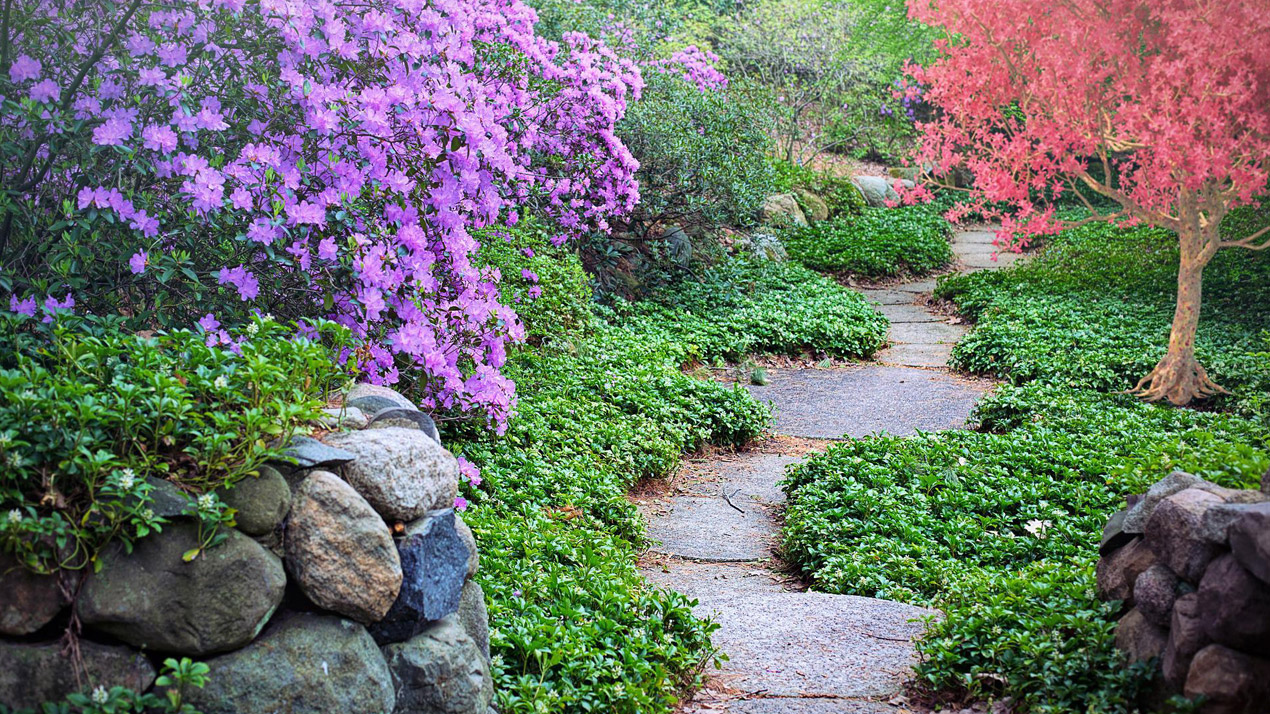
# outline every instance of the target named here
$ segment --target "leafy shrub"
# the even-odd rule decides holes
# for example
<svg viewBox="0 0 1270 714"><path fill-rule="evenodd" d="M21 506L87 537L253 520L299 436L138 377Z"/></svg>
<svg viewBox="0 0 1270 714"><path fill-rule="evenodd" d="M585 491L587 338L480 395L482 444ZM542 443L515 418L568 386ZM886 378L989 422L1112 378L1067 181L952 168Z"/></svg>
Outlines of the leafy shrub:
<svg viewBox="0 0 1270 714"><path fill-rule="evenodd" d="M919 647L923 659L918 672L919 682L942 688L953 686L976 697L989 697L1005 690L1036 714L1066 714L1079 711L1105 713L1134 711L1134 700L1153 674L1147 662L1126 666L1113 644L1117 604L1100 602L1092 595L1095 585L1093 562L1085 559L1040 561L1006 574L988 572L950 582L945 597L953 606L944 620L932 623Z"/></svg>
<svg viewBox="0 0 1270 714"><path fill-rule="evenodd" d="M889 323L858 294L798 265L751 261L737 259L703 270L700 282L685 282L663 289L647 301L632 303L617 302L612 309L611 320L625 330L682 343L687 350L685 362L696 360L735 359L753 353L797 354L814 351L842 357L868 357L884 345Z"/></svg>
<svg viewBox="0 0 1270 714"><path fill-rule="evenodd" d="M1127 389L1164 354L1173 311L1178 257L1176 243L1165 231L1092 224L1054 236L1038 258L1011 271L988 271L949 278L940 285L936 294L951 298L963 312L978 320L976 329L954 348L952 364L971 371L996 373L1017 383L1037 379L1070 386L1107 390ZM1270 258L1253 253L1224 250L1207 267L1205 302L1196 344L1199 357L1217 382L1235 394L1216 403L1248 414L1265 413L1265 395L1270 392L1270 372L1267 368L1265 331L1270 329Z"/></svg>
<svg viewBox="0 0 1270 714"><path fill-rule="evenodd" d="M335 349L307 338L298 338L274 320L258 318L236 337L222 332L177 331L144 336L119 332L117 324L61 316L46 323L20 315L0 316L0 507L8 515L0 529L0 546L34 569L81 568L95 563L98 552L109 541L131 542L161 528L164 521L151 512L149 477L169 480L190 494L190 508L211 525L233 518L211 491L251 475L263 461L279 458L276 440L285 440L318 414L326 392L349 378L337 364ZM348 333L332 324L321 327L336 349Z"/></svg>
<svg viewBox="0 0 1270 714"><path fill-rule="evenodd" d="M890 208L863 208L858 215L845 216L786 232L784 242L791 258L813 269L840 274L854 274L870 278L890 277L907 273L924 275L945 265L952 259L950 226L933 207L927 205Z"/></svg>

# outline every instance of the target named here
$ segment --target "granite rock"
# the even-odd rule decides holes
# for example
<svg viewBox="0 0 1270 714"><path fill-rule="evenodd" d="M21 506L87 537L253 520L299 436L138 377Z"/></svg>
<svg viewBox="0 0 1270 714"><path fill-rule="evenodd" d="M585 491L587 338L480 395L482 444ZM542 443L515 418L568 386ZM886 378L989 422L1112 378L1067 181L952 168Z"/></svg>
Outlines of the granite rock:
<svg viewBox="0 0 1270 714"><path fill-rule="evenodd" d="M426 712L430 714L485 714L493 695L492 680L486 658L455 617L451 616L430 625L406 642L391 644L382 649L392 675L398 712Z"/></svg>
<svg viewBox="0 0 1270 714"><path fill-rule="evenodd" d="M1226 554L1213 561L1201 580L1198 592L1199 615L1205 632L1214 642L1256 655L1270 655L1270 586L1256 578L1240 565L1232 555Z"/></svg>
<svg viewBox="0 0 1270 714"><path fill-rule="evenodd" d="M1206 491L1191 487L1175 493L1160 500L1148 521L1143 540L1160 560L1181 578L1191 582L1198 582L1208 564L1219 552L1219 547L1204 537L1203 521L1206 510L1223 503L1220 497Z"/></svg>
<svg viewBox="0 0 1270 714"><path fill-rule="evenodd" d="M453 509L440 509L410 524L397 544L403 576L400 592L388 613L370 629L379 643L399 642L414 636L425 622L441 619L457 611L468 569L469 551L456 529L456 515Z"/></svg>
<svg viewBox="0 0 1270 714"><path fill-rule="evenodd" d="M343 466L342 475L380 514L391 521L411 521L431 510L452 506L457 491L458 465L454 456L422 431L397 427L333 433L325 437L328 444L356 455L356 460Z"/></svg>
<svg viewBox="0 0 1270 714"><path fill-rule="evenodd" d="M61 700L70 693L90 692L97 686L106 687L120 686L143 692L155 681L156 672L144 654L126 647L102 645L82 638L79 642L79 652L83 666L82 679L77 678L74 661L65 653L61 642L21 643L0 640L0 703L16 710L37 708L44 702Z"/></svg>

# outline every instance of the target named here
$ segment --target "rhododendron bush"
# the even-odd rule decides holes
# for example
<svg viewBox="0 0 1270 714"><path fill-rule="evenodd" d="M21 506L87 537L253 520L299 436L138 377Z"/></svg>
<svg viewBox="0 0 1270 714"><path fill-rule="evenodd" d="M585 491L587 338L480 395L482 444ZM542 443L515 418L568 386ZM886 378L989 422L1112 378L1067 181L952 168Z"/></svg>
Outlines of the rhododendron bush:
<svg viewBox="0 0 1270 714"><path fill-rule="evenodd" d="M1270 157L1270 0L1073 0L1063 3L1029 0L910 0L911 15L922 22L945 27L956 40L940 42L941 58L928 67L910 70L940 114L922 127L922 143L915 159L942 175L961 164L975 174L975 200L965 206L1002 221L1001 245L1016 247L1062 228L1052 205L1035 200L1038 195L1075 196L1092 206L1095 197L1112 201L1120 210L1093 216L1090 220L1142 222L1172 230L1179 236L1180 259L1177 304L1166 356L1133 390L1145 398L1181 404L1222 391L1195 359L1194 340L1199 317L1203 268L1221 247L1260 249L1270 247L1266 228L1224 238L1217 227L1233 208L1251 203L1267 188Z"/></svg>
<svg viewBox="0 0 1270 714"><path fill-rule="evenodd" d="M234 344L224 327L263 312L299 322L325 316L350 327L362 346L348 356L374 381L417 381L417 394L427 408L482 414L500 425L513 405L515 387L500 374L508 343L523 337L515 312L498 301L498 272L476 264L474 230L533 212L551 223L556 240L608 228L609 219L629 212L638 198L634 161L613 130L643 85L638 67L585 35L572 33L553 43L534 34L535 13L518 0L169 0L4 2L0 42L0 186L0 285L16 312L65 310L124 314L133 330L200 325L210 343Z"/></svg>

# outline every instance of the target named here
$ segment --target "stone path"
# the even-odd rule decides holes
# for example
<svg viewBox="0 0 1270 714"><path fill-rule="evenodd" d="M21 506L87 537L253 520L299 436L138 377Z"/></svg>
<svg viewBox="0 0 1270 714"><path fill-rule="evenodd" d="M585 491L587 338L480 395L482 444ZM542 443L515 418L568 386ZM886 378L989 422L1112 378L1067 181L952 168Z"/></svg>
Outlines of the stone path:
<svg viewBox="0 0 1270 714"><path fill-rule="evenodd" d="M687 464L664 495L640 500L654 546L642 565L646 579L698 600L697 614L720 623L713 643L729 656L718 676L683 709L687 712L725 711L743 714L897 714L906 711L900 694L915 659L911 641L922 632L921 618L935 613L905 604L869 598L813 592L780 568L778 549L784 495L778 484L786 468L833 440L885 433L898 435L964 426L974 404L992 384L954 375L944 367L953 345L967 331L958 321L928 309L926 300L936 281L922 280L862 292L891 320L891 346L879 353L877 362L826 369L771 369L768 385L749 387L753 395L775 407L774 437L744 453L719 456ZM953 246L961 271L989 269L1011 264L1019 256L1003 254L994 262L990 231L967 231L956 234Z"/></svg>

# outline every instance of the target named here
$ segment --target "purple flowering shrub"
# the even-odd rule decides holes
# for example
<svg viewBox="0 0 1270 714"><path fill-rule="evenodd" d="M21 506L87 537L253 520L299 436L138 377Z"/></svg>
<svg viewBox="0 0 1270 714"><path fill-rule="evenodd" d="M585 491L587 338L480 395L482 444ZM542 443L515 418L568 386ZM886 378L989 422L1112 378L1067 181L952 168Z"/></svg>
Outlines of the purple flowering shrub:
<svg viewBox="0 0 1270 714"><path fill-rule="evenodd" d="M498 274L474 261L477 229L533 212L552 227L554 241L608 229L611 218L630 212L637 200L636 163L615 128L643 87L639 67L586 35L568 32L556 43L535 35L536 14L519 0L368 0L352 5L325 0L185 0L108 2L43 0L16 7L0 31L0 211L0 287L10 293L11 309L31 315L38 306L125 315L132 330L203 325L210 344L234 345L222 328L263 312L305 324L326 317L349 328L360 346L344 355L377 382L407 381L425 408L480 414L501 427L514 403L514 385L501 374L509 344L524 337L512 308L499 300Z"/></svg>

